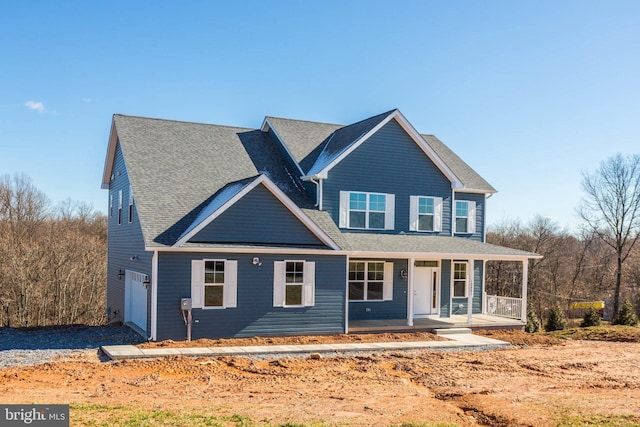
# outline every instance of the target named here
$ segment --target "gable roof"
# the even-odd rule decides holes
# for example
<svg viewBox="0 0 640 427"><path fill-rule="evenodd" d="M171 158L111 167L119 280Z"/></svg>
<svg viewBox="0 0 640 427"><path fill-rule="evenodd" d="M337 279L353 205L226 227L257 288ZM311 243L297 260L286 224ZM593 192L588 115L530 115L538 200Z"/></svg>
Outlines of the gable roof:
<svg viewBox="0 0 640 427"><path fill-rule="evenodd" d="M435 136L418 133L397 108L347 126L334 124L279 118L267 116L262 125L262 131L272 130L288 152L300 166L301 171L308 176L325 174L332 167L360 145L370 136L390 120L395 119L451 181L456 190L492 194L497 190L493 187Z"/></svg>
<svg viewBox="0 0 640 427"><path fill-rule="evenodd" d="M197 217L194 221L182 234L174 246L178 247L182 246L214 220L261 183L303 224L321 241L327 246L335 250L340 249L322 229L312 221L309 218L290 198L264 174L262 174L252 180L246 180L228 185L216 194L210 202L202 209Z"/></svg>
<svg viewBox="0 0 640 427"><path fill-rule="evenodd" d="M274 132L276 136L283 144L293 159L298 163L303 174L305 174L313 164L324 147L324 144L333 133L345 125L341 125L315 122L272 117L267 115L261 128L265 132L270 129Z"/></svg>
<svg viewBox="0 0 640 427"><path fill-rule="evenodd" d="M434 151L452 170L461 181L463 185L463 191L487 193L495 193L498 191L485 180L447 146L433 135L422 134L423 139Z"/></svg>
<svg viewBox="0 0 640 427"><path fill-rule="evenodd" d="M263 181L272 183L274 192L281 191L285 198L298 209L304 223L310 227L316 224L324 234L323 239L328 239L338 247L345 248L349 246L344 234L333 221L328 213L314 208L314 202L304 188L298 166L304 171L326 171L365 141L371 135L391 120L396 120L432 160L458 186L458 190L491 193L496 191L463 161L436 138L430 135L420 135L398 110L394 109L347 126L271 117L266 117L261 129L254 129L130 116L115 114L113 118L101 188L109 188L118 143L125 162L146 247L170 247L181 241L203 222L261 176Z"/></svg>

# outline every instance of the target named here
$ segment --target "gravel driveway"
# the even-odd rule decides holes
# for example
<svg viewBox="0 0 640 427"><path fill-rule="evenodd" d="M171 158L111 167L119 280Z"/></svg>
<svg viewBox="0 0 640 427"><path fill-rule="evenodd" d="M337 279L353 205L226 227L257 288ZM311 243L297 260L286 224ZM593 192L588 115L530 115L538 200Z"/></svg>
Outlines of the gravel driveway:
<svg viewBox="0 0 640 427"><path fill-rule="evenodd" d="M0 328L0 368L22 365L35 365L48 362L59 356L65 356L84 351L96 351L104 345L136 344L144 342L143 338L125 326L71 326L69 327L52 327L33 329Z"/></svg>

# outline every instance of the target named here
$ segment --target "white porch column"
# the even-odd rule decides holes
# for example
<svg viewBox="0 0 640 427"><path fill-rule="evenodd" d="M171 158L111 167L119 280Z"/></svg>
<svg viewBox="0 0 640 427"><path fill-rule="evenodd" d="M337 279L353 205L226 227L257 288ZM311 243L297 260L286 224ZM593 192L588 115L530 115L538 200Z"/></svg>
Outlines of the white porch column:
<svg viewBox="0 0 640 427"><path fill-rule="evenodd" d="M413 326L414 308L413 310L414 302L414 280L415 260L412 258L408 260L407 297L407 326Z"/></svg>
<svg viewBox="0 0 640 427"><path fill-rule="evenodd" d="M522 309L521 318L522 322L527 322L527 297L528 275L528 266L529 260L527 259L523 261L522 287Z"/></svg>
<svg viewBox="0 0 640 427"><path fill-rule="evenodd" d="M469 262L470 267L468 272L469 276L468 302L467 314L468 318L468 323L472 325L473 318L472 314L473 308L474 283L475 271L475 259L470 259Z"/></svg>

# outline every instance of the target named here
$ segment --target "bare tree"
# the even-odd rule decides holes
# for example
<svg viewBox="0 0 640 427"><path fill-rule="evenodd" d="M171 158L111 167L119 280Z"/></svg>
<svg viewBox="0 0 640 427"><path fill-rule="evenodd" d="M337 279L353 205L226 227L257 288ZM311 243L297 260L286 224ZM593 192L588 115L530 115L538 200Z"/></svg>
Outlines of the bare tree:
<svg viewBox="0 0 640 427"><path fill-rule="evenodd" d="M613 312L617 314L619 307L623 273L623 265L640 237L640 155L625 156L618 154L601 162L597 170L593 173L583 172L583 180L582 185L585 195L579 210L580 215L587 225L591 229L616 253L616 278L614 291Z"/></svg>

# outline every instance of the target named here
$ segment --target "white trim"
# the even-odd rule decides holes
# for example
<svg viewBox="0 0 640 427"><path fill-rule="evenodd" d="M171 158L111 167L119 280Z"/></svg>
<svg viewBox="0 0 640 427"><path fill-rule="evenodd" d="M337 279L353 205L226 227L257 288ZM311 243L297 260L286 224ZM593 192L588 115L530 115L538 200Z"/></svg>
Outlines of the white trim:
<svg viewBox="0 0 640 427"><path fill-rule="evenodd" d="M414 305L414 292L415 286L414 282L415 274L415 258L408 258L408 268L407 291L407 326L413 326L414 310L413 303Z"/></svg>
<svg viewBox="0 0 640 427"><path fill-rule="evenodd" d="M356 230L395 230L395 194L363 191L352 190L350 191L339 191L339 228L344 228ZM358 209L353 211L350 207L350 198L351 194L365 194L365 210ZM370 195L381 196L385 196L385 211L370 210ZM365 215L365 227L353 227L350 222L350 213L353 212L363 212ZM371 228L369 222L370 213L384 213L384 223L383 228Z"/></svg>
<svg viewBox="0 0 640 427"><path fill-rule="evenodd" d="M451 205L450 210L451 208L450 215L450 232L451 236L455 237L455 209L456 205L455 190L452 190Z"/></svg>
<svg viewBox="0 0 640 427"><path fill-rule="evenodd" d="M327 177L329 171L363 143L394 118L407 133L411 137L449 180L452 184L452 188L463 188L462 182L426 142L424 139L415 129L398 109L395 109L377 125L359 138L353 143L337 157L316 174L325 178Z"/></svg>
<svg viewBox="0 0 640 427"><path fill-rule="evenodd" d="M470 275L469 266L469 262L468 258L467 260L451 260L451 298L461 299L469 297L469 288L470 280L469 273ZM465 294L462 296L455 296L454 292L455 286L454 288L455 280L455 264L466 264L465 290Z"/></svg>
<svg viewBox="0 0 640 427"><path fill-rule="evenodd" d="M292 308L313 307L315 304L315 261L310 261L298 259L288 259L280 261L274 261L273 298L273 307ZM293 283L287 284L286 277L286 269L287 263L302 263L302 283ZM301 304L286 305L286 286L302 286L301 300Z"/></svg>
<svg viewBox="0 0 640 427"><path fill-rule="evenodd" d="M476 230L476 202L469 200L455 200L453 208L452 222L453 224L454 234L463 235L468 235L475 234ZM457 212L457 203L467 203L467 213L466 217L458 217ZM465 231L457 231L457 218L467 218L467 226Z"/></svg>
<svg viewBox="0 0 640 427"><path fill-rule="evenodd" d="M129 185L128 204L128 209L127 213L128 217L128 223L133 223L134 210L133 209L134 201L132 189L131 184Z"/></svg>
<svg viewBox="0 0 640 427"><path fill-rule="evenodd" d="M470 270L470 274L468 278L468 285L467 293L468 291L467 302L467 320L470 325L473 321L473 305L475 278L475 262L474 258L469 260Z"/></svg>
<svg viewBox="0 0 640 427"><path fill-rule="evenodd" d="M237 307L237 260L224 259L205 258L203 259L195 259L191 261L191 295L193 307L205 310L235 308ZM206 283L205 275L206 267L206 262L224 262L224 283ZM223 291L222 298L222 306L205 306L205 290L206 286L221 286Z"/></svg>
<svg viewBox="0 0 640 427"><path fill-rule="evenodd" d="M394 263L382 260L364 259L359 259L351 260L351 258L347 264L347 298L349 303L377 303L391 301L393 300L393 293L394 279L393 275ZM364 280L361 281L364 283L363 294L363 300L349 300L349 282L351 281L349 278L349 263L365 263ZM381 299L367 299L368 285L370 280L368 278L369 266L370 263L379 263L383 264L382 296ZM385 287L387 291L386 293L387 298L390 297L390 299L385 299ZM371 280L373 282L381 282L378 280ZM388 295L390 286L391 295ZM360 280L352 280L355 282L360 282Z"/></svg>
<svg viewBox="0 0 640 427"><path fill-rule="evenodd" d="M281 146L283 147L290 158L296 166L301 175L305 175L295 158L292 154L289 149L267 117L264 118L261 128L261 131L266 132L271 129L276 137Z"/></svg>
<svg viewBox="0 0 640 427"><path fill-rule="evenodd" d="M150 339L154 341L157 339L157 295L158 285L157 281L158 271L158 251L154 251L152 257L151 287L151 334Z"/></svg>
<svg viewBox="0 0 640 427"><path fill-rule="evenodd" d="M522 290L522 306L521 321L525 323L527 322L527 296L528 288L527 290L528 284L528 272L529 264L528 260L523 260Z"/></svg>
<svg viewBox="0 0 640 427"><path fill-rule="evenodd" d="M442 231L442 197L421 195L410 195L410 217L409 230L421 233L438 233ZM420 199L433 199L433 214L421 214L424 215L432 215L433 219L433 230L423 230L419 229L420 209Z"/></svg>
<svg viewBox="0 0 640 427"><path fill-rule="evenodd" d="M348 268L350 260L349 256L347 254L346 258L345 279L345 330L345 334L349 334L349 302L350 304L349 297L349 268Z"/></svg>
<svg viewBox="0 0 640 427"><path fill-rule="evenodd" d="M479 253L442 253L420 252L392 252L335 250L319 249L291 248L240 248L236 247L220 248L190 247L147 247L144 249L148 251L169 252L216 253L251 254L259 253L264 254L285 254L290 255L293 251L297 255L348 255L362 259L375 258L404 259L410 256L414 256L418 258L422 258L426 257L430 258L453 259L465 259L470 257L483 260L520 261L530 259L543 259L542 255L532 256L500 255L490 255Z"/></svg>
<svg viewBox="0 0 640 427"><path fill-rule="evenodd" d="M109 189L110 186L111 176L115 160L116 147L118 140L117 131L115 125L115 114L112 120L112 124L110 130L108 146L104 164L102 181L101 185L101 189Z"/></svg>
<svg viewBox="0 0 640 427"><path fill-rule="evenodd" d="M284 192L265 175L261 174L260 176L246 186L214 212L202 221L188 233L178 240L173 247L180 247L233 205L261 183L299 220L320 240L325 244L336 251L340 248L330 239L331 238L318 227Z"/></svg>

